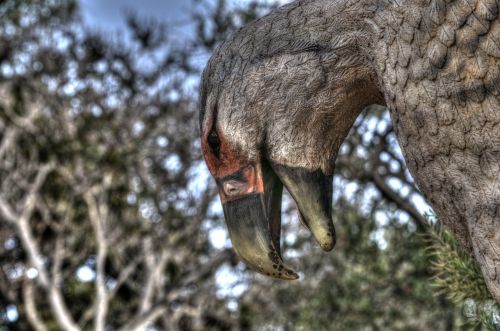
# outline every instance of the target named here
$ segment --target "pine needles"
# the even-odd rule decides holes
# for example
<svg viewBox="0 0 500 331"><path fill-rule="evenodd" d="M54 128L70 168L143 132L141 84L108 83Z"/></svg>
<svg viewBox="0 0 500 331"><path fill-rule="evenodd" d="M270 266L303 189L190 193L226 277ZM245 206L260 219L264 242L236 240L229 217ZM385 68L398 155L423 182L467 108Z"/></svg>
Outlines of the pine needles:
<svg viewBox="0 0 500 331"><path fill-rule="evenodd" d="M468 323L466 323L474 329L481 330L492 330L496 331L500 330L500 320L499 307L492 299L489 293L483 276L480 270L471 257L461 250L456 241L451 233L439 225L434 219L433 215L426 215L429 221L429 226L425 235L427 246L426 252L431 261L431 271L434 275L431 280L433 287L437 290L436 294L443 295L456 305L463 308L463 314Z"/></svg>
<svg viewBox="0 0 500 331"><path fill-rule="evenodd" d="M481 272L474 262L471 257L467 256L458 246L451 233L438 225L431 224L426 235L428 243L427 252L431 260L431 269L434 275L433 279L433 286L438 290L438 294L443 294L451 301L457 304L461 304L468 298L481 301L491 299Z"/></svg>

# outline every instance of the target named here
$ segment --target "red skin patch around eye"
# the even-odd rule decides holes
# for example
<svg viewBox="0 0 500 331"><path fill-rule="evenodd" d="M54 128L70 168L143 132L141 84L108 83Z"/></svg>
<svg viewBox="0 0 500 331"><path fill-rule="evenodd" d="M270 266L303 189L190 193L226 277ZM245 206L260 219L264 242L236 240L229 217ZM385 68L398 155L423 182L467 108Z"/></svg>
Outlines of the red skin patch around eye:
<svg viewBox="0 0 500 331"><path fill-rule="evenodd" d="M225 177L243 168L246 164L246 162L242 162L241 159L236 151L232 150L224 136L220 133L218 134L220 142L220 153L218 158L213 152L208 143L208 132L205 132L202 138L202 152L209 170L213 176L217 179Z"/></svg>
<svg viewBox="0 0 500 331"><path fill-rule="evenodd" d="M260 164L252 165L248 161L244 161L234 149L232 149L227 140L220 132L218 134L220 142L220 151L218 159L208 144L208 129L203 134L201 143L203 155L208 168L213 177L217 180L221 180L226 177L242 170L243 175L246 180L248 187L241 191L242 194L231 196L226 195L221 188L220 195L222 203L240 198L251 193L262 193L264 190ZM212 123L208 123L206 127L210 128Z"/></svg>

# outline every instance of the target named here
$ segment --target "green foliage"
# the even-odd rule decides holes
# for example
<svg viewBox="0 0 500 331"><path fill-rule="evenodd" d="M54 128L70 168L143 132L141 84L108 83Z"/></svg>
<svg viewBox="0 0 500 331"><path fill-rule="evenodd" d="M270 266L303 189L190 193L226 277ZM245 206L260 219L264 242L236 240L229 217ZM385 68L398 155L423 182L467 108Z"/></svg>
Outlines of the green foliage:
<svg viewBox="0 0 500 331"><path fill-rule="evenodd" d="M458 245L452 234L447 230L440 226L439 223L427 216L430 221L427 231L424 236L428 246L426 250L427 254L431 260L430 269L434 275L431 284L437 290L436 294L445 296L458 307L462 307L463 312L466 322L464 326L474 330L500 330L500 319L499 308L492 299L489 293L483 276L479 268L471 257L466 254Z"/></svg>
<svg viewBox="0 0 500 331"><path fill-rule="evenodd" d="M457 304L464 302L465 299L470 298L481 301L491 299L486 286L482 273L471 257L464 253L458 246L456 241L450 232L438 225L429 225L426 237L429 245L427 249L428 254L431 259L431 269L435 275L433 278L433 286L439 290L438 293L445 295L453 302Z"/></svg>

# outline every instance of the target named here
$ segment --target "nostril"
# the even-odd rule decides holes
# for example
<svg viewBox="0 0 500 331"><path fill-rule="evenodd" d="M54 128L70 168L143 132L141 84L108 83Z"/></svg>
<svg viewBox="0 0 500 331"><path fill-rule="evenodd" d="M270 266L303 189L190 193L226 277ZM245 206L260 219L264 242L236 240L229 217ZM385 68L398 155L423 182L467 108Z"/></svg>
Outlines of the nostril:
<svg viewBox="0 0 500 331"><path fill-rule="evenodd" d="M224 186L224 188L225 192L229 194L233 194L237 192L238 190L236 186L234 184L230 183L226 183Z"/></svg>
<svg viewBox="0 0 500 331"><path fill-rule="evenodd" d="M240 194L243 190L245 186L245 183L238 182L234 181L230 181L223 184L223 186L224 192L228 195L235 195Z"/></svg>

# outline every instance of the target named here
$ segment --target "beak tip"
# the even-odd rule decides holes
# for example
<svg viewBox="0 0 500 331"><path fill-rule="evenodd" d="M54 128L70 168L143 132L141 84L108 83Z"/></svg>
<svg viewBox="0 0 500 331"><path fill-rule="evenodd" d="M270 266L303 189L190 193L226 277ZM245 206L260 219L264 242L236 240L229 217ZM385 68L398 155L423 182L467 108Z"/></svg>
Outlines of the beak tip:
<svg viewBox="0 0 500 331"><path fill-rule="evenodd" d="M274 264L273 266L273 270L271 272L270 269L265 270L261 270L261 274L262 273L268 276L283 280L295 280L299 278L299 276L294 270L287 266L281 261L281 257L280 256L278 264Z"/></svg>
<svg viewBox="0 0 500 331"><path fill-rule="evenodd" d="M294 271L292 270L288 270L287 274L287 278L285 279L290 280L294 280L299 279L299 275Z"/></svg>
<svg viewBox="0 0 500 331"><path fill-rule="evenodd" d="M265 275L269 276L282 280L295 280L299 279L299 275L294 271L290 269L287 269L282 272L276 273L268 273Z"/></svg>
<svg viewBox="0 0 500 331"><path fill-rule="evenodd" d="M326 242L320 243L321 248L325 251L327 252L333 250L334 247L336 243L335 240L331 240Z"/></svg>
<svg viewBox="0 0 500 331"><path fill-rule="evenodd" d="M334 247L336 243L336 236L335 231L332 226L327 230L321 229L318 231L313 231L313 235L317 242L324 251L331 251Z"/></svg>

